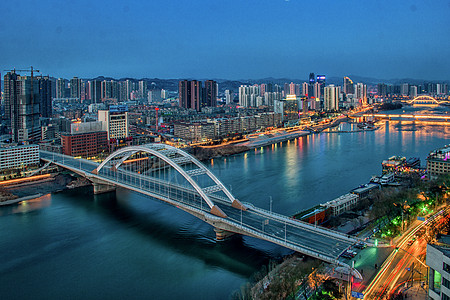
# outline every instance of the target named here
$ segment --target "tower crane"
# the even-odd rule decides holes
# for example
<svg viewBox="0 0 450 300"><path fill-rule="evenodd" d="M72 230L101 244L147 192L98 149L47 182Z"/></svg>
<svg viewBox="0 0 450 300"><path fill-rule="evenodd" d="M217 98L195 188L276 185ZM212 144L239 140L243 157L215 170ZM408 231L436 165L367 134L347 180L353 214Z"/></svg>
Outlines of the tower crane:
<svg viewBox="0 0 450 300"><path fill-rule="evenodd" d="M14 68L13 70L3 70L5 71L12 72L16 75L16 71L23 72L30 72L31 74L31 91L30 95L31 101L31 113L34 114L34 89L33 85L34 77L34 72L41 72L38 70L33 68L33 66L30 66L30 69L18 69Z"/></svg>

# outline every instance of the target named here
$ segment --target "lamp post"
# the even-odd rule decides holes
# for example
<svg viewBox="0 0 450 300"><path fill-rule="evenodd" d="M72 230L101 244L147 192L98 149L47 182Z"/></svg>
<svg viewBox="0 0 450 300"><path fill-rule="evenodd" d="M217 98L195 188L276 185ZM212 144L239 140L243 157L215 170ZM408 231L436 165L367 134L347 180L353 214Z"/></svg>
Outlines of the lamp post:
<svg viewBox="0 0 450 300"><path fill-rule="evenodd" d="M272 215L272 205L273 199L272 201L272 196L268 196L270 197L270 212Z"/></svg>

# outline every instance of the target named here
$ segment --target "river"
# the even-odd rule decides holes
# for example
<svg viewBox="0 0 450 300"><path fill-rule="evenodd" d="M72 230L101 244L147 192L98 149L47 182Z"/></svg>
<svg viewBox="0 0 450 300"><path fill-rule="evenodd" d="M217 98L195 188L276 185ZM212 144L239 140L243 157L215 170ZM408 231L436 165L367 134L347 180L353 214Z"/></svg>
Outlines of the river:
<svg viewBox="0 0 450 300"><path fill-rule="evenodd" d="M271 259L277 259L292 251L253 238L237 236L227 241L217 243L211 226L178 209L129 191L120 190L116 193L94 196L91 189L84 188L49 194L16 206L0 208L1 237L0 242L0 294L3 299L189 299L226 299L258 270ZM381 161L392 155L421 157L422 166L429 151L447 144L450 136L450 126L441 126L393 122L385 122L378 130L352 133L327 133L315 134L225 158L217 158L206 163L239 200L269 209L271 196L274 212L290 215L317 204L331 200L368 181L370 177L381 173ZM339 124L342 130L353 129L353 124ZM405 108L409 114L415 108Z"/></svg>

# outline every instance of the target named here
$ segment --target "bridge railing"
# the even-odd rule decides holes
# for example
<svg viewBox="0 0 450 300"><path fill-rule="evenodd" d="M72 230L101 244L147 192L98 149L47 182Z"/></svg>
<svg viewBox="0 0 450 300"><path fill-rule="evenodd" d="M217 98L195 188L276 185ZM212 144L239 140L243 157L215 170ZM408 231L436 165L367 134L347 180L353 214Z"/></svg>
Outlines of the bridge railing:
<svg viewBox="0 0 450 300"><path fill-rule="evenodd" d="M289 217L282 215L278 213L268 211L261 208L256 207L252 204L245 202L244 205L250 206L255 211L259 211L261 215L265 216L269 216L275 219L286 221L293 225L310 231L319 232L327 236L331 235L337 238L339 238L349 242L356 242L361 240L356 237L338 232L331 229L326 228L319 226L314 226L307 222L301 220L293 219Z"/></svg>

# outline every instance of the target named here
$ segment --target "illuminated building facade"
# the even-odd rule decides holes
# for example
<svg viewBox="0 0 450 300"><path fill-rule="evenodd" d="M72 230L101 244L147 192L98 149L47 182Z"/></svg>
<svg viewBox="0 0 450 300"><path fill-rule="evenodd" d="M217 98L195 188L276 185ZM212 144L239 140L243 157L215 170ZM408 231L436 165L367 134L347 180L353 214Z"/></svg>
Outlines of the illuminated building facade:
<svg viewBox="0 0 450 300"><path fill-rule="evenodd" d="M426 255L426 264L428 267L428 293L429 299L437 300L440 299L450 299L450 236L444 235L439 238L438 243L427 244Z"/></svg>
<svg viewBox="0 0 450 300"><path fill-rule="evenodd" d="M40 160L39 153L39 145L24 145L14 146L9 145L5 146L0 146L0 171L15 169L22 169L26 167L38 165Z"/></svg>
<svg viewBox="0 0 450 300"><path fill-rule="evenodd" d="M433 151L428 155L427 160L427 172L430 179L436 179L439 175L446 174L450 173L450 144L444 147Z"/></svg>
<svg viewBox="0 0 450 300"><path fill-rule="evenodd" d="M294 122L299 120L299 103L296 95L287 95L285 99L284 100L284 104L283 121Z"/></svg>
<svg viewBox="0 0 450 300"><path fill-rule="evenodd" d="M103 122L103 127L107 133L108 140L114 139L118 139L127 138L129 135L128 116L127 107L122 105L118 105L114 106L110 106L110 110L98 110L98 120Z"/></svg>
<svg viewBox="0 0 450 300"><path fill-rule="evenodd" d="M340 89L340 86L328 85L330 86L325 87L324 90L324 110L329 111L335 111L339 110Z"/></svg>
<svg viewBox="0 0 450 300"><path fill-rule="evenodd" d="M344 77L343 82L343 91L346 95L353 94L354 94L354 84L352 80L348 77Z"/></svg>

